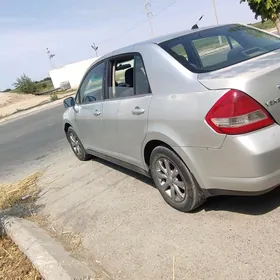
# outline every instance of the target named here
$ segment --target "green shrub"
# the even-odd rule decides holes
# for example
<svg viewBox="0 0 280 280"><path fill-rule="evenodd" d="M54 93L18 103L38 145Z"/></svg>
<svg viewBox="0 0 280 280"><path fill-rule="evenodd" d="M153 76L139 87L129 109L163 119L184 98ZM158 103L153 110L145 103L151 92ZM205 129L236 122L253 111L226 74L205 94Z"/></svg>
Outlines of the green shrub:
<svg viewBox="0 0 280 280"><path fill-rule="evenodd" d="M252 24L251 25L257 28L262 29L270 29L275 28L275 24L270 20L268 20L264 22L259 22Z"/></svg>
<svg viewBox="0 0 280 280"><path fill-rule="evenodd" d="M50 100L53 101L58 100L58 96L57 96L56 92L54 92L50 94Z"/></svg>
<svg viewBox="0 0 280 280"><path fill-rule="evenodd" d="M10 92L11 90L9 87L8 89L6 89L2 92Z"/></svg>
<svg viewBox="0 0 280 280"><path fill-rule="evenodd" d="M24 74L19 78L17 78L16 83L15 81L14 85L16 89L16 90L20 92L33 94L37 92L37 88L35 82L32 81L30 77L29 77Z"/></svg>

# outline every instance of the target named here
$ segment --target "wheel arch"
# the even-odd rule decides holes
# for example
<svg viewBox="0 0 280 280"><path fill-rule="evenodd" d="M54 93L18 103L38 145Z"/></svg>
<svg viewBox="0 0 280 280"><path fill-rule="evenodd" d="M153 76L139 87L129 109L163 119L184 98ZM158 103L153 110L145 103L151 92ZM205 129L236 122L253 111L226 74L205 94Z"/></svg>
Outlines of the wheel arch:
<svg viewBox="0 0 280 280"><path fill-rule="evenodd" d="M150 163L150 157L152 152L155 148L159 146L163 146L170 149L171 150L175 153L177 154L171 146L164 142L160 140L151 140L145 145L144 150L144 160L147 166L149 167Z"/></svg>
<svg viewBox="0 0 280 280"><path fill-rule="evenodd" d="M69 123L71 122L65 122L64 125L64 131L66 134L69 128L70 127L71 127L73 126Z"/></svg>
<svg viewBox="0 0 280 280"><path fill-rule="evenodd" d="M196 168L191 159L175 141L167 136L160 133L161 134L155 133L158 135L153 135L153 137L146 137L143 147L143 161L148 171L149 169L149 163L151 154L154 148L158 146L164 146L168 148L178 156L194 176L198 182L200 186L204 185Z"/></svg>

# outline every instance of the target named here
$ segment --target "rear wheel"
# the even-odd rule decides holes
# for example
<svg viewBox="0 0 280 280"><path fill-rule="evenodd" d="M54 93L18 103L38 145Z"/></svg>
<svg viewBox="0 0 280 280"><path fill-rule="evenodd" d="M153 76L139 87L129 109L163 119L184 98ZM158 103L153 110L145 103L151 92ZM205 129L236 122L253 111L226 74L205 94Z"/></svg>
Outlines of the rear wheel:
<svg viewBox="0 0 280 280"><path fill-rule="evenodd" d="M74 153L78 159L82 161L86 161L92 158L92 156L86 152L80 140L75 132L72 127L69 127L67 131L67 138Z"/></svg>
<svg viewBox="0 0 280 280"><path fill-rule="evenodd" d="M189 212L200 206L204 201L204 196L202 191L199 186L194 177L188 169L183 162L174 152L167 148L162 146L160 146L155 148L152 152L150 160L150 167L151 175L154 181L156 186L166 202L171 206L177 210L185 212Z"/></svg>

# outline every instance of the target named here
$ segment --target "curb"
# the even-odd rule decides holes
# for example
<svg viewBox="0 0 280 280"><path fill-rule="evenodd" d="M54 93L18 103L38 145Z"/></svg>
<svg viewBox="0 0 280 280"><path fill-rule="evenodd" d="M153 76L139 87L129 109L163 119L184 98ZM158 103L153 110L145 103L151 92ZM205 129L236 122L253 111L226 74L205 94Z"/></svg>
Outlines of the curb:
<svg viewBox="0 0 280 280"><path fill-rule="evenodd" d="M50 237L47 233L32 222L24 219L7 216L1 217L1 223L6 233L14 242L19 248L28 258L44 279L45 280L93 280L92 276L93 274L91 270L84 264L70 256L70 254L57 242Z"/></svg>

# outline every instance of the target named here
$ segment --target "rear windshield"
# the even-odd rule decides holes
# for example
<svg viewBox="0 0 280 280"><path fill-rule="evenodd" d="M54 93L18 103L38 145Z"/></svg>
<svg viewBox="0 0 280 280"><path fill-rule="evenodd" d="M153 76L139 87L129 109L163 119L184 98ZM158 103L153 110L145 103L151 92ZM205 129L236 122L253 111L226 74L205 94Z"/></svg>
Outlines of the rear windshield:
<svg viewBox="0 0 280 280"><path fill-rule="evenodd" d="M199 31L194 33L185 35L160 43L159 45L179 62L191 71L197 73L203 73L218 70L252 58L275 50L280 48L280 38L246 26L240 25L228 25Z"/></svg>

